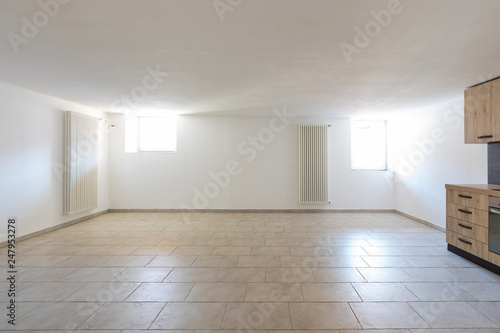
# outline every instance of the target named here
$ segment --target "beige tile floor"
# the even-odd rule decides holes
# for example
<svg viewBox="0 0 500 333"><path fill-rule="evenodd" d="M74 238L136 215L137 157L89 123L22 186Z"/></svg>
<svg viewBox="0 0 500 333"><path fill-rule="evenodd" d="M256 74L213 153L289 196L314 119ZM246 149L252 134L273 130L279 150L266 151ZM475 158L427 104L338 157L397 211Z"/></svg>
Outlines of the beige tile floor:
<svg viewBox="0 0 500 333"><path fill-rule="evenodd" d="M4 278L0 285L1 317L0 330L31 332L109 332L233 333L252 331L259 333L284 333L293 329L297 333L355 333L359 331L398 333L500 333L500 277L447 251L444 233L395 214L342 213L328 214L207 213L193 214L169 213L112 213L18 243L17 248L17 264L16 327L6 324L8 282ZM6 257L4 247L0 252Z"/></svg>

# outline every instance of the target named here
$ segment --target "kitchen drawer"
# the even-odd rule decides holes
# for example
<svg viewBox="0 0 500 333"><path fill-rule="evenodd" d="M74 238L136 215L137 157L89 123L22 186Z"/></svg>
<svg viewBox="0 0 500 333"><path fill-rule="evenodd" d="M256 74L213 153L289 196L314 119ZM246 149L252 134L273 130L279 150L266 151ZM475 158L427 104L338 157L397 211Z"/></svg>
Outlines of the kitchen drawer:
<svg viewBox="0 0 500 333"><path fill-rule="evenodd" d="M453 232L486 244L488 243L488 229L484 227L468 222L460 220L450 216L446 216L446 226L447 230L451 230Z"/></svg>
<svg viewBox="0 0 500 333"><path fill-rule="evenodd" d="M489 252L489 261L494 264L498 266L500 266L500 255L497 254L493 252Z"/></svg>
<svg viewBox="0 0 500 333"><path fill-rule="evenodd" d="M484 227L488 227L488 221L489 217L488 215L488 211L478 209L465 206L456 205L451 203L447 203L446 207L447 211L447 216L450 216L460 220L466 221Z"/></svg>
<svg viewBox="0 0 500 333"><path fill-rule="evenodd" d="M447 202L456 205L470 207L482 210L488 210L488 196L484 194L480 194L472 192L463 191L457 190L452 190L446 189Z"/></svg>
<svg viewBox="0 0 500 333"><path fill-rule="evenodd" d="M489 260L489 251L487 245L471 238L461 235L450 230L447 230L446 235L446 239L447 243L486 260Z"/></svg>

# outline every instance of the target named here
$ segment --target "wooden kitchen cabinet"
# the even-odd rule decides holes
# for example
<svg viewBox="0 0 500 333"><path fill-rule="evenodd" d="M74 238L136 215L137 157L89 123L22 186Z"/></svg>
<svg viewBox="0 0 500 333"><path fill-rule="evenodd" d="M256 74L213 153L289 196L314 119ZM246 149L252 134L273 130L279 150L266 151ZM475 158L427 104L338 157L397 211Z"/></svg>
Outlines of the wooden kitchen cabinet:
<svg viewBox="0 0 500 333"><path fill-rule="evenodd" d="M464 94L464 107L465 129L465 143L480 143L500 141L500 79L496 79L467 89Z"/></svg>
<svg viewBox="0 0 500 333"><path fill-rule="evenodd" d="M497 273L500 274L500 255L489 250L489 196L500 196L500 185L454 185L446 184L446 241L448 244L448 250Z"/></svg>
<svg viewBox="0 0 500 333"><path fill-rule="evenodd" d="M485 260L489 260L488 241L488 203L488 197L487 195L461 189L447 189L447 202L446 209L447 229L446 234L447 243L452 245Z"/></svg>

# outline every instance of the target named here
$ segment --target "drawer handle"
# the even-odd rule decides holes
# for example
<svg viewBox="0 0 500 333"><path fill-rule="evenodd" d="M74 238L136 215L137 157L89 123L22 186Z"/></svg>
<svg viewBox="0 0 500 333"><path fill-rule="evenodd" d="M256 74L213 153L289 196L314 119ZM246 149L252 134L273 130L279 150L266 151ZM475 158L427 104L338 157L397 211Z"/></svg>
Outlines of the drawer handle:
<svg viewBox="0 0 500 333"><path fill-rule="evenodd" d="M461 209L458 209L458 211L466 214L472 214L472 212L470 211L465 210Z"/></svg>
<svg viewBox="0 0 500 333"><path fill-rule="evenodd" d="M472 227L464 225L460 223L458 225L463 228L471 230L472 228Z"/></svg>
<svg viewBox="0 0 500 333"><path fill-rule="evenodd" d="M458 195L459 197L468 199L472 199L472 196L465 195L459 194Z"/></svg>
<svg viewBox="0 0 500 333"><path fill-rule="evenodd" d="M472 245L472 243L468 241L466 241L460 238L458 238L459 241L466 244L471 245Z"/></svg>
<svg viewBox="0 0 500 333"><path fill-rule="evenodd" d="M476 138L480 139L491 138L494 136L490 135L484 135L483 136L479 136Z"/></svg>

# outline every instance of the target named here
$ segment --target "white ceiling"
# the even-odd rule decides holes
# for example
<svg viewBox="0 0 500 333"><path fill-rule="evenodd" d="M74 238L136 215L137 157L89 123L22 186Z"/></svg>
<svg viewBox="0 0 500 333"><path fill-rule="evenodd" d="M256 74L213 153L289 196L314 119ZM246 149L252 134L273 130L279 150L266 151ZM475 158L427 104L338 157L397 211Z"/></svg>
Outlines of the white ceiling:
<svg viewBox="0 0 500 333"><path fill-rule="evenodd" d="M296 115L331 117L411 110L462 97L466 87L500 75L500 0L403 0L385 27L378 25L370 12L386 10L398 0L73 0L61 0L57 13L48 19L35 36L28 36L27 43L18 45L19 52L15 53L8 36L12 33L22 36L23 16L32 23L34 19L44 20L43 10L37 0L0 0L0 80L50 95L115 112L124 110L120 97L139 91L149 66L170 73L157 88L152 90L138 103L129 103L133 108L161 110L167 112L248 115L269 114L273 107L285 107ZM379 32L347 62L340 47L343 42L354 46L355 28L364 30L367 24ZM219 17L214 4L235 5ZM41 0L51 4L56 0Z"/></svg>

